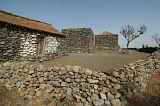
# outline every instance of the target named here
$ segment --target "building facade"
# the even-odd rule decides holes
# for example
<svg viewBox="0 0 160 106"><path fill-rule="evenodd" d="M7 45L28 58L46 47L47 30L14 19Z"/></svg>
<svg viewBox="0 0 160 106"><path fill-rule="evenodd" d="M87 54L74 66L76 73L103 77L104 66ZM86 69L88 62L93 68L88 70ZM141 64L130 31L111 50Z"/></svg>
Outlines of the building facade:
<svg viewBox="0 0 160 106"><path fill-rule="evenodd" d="M113 34L109 32L106 31L98 35L95 35L95 48L102 50L118 50L119 49L118 44L118 34Z"/></svg>
<svg viewBox="0 0 160 106"><path fill-rule="evenodd" d="M67 35L67 37L63 39L62 44L64 48L65 46L66 51L70 53L90 53L94 47L94 34L92 30L90 29L92 28L71 28L67 29L61 29L63 30L61 31Z"/></svg>
<svg viewBox="0 0 160 106"><path fill-rule="evenodd" d="M66 35L60 32L50 25L50 24L34 20L19 16L9 13L2 11L0 11L0 58L0 62L16 60L30 59L33 57L38 57L51 56L61 51L58 50L59 42L58 42L60 38L66 37Z"/></svg>

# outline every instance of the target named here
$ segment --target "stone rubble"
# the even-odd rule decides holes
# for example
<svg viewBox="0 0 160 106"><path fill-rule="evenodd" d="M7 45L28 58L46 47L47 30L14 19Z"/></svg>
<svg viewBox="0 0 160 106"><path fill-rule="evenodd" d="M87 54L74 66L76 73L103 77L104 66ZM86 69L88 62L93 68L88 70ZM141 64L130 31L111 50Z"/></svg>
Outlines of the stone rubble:
<svg viewBox="0 0 160 106"><path fill-rule="evenodd" d="M0 65L0 83L4 84L8 89L12 89L14 87L18 88L18 93L26 99L27 98L31 99L36 97L41 96L42 93L46 93L52 95L56 100L60 100L64 98L72 102L75 101L83 106L92 106L90 105L99 106L105 105L110 106L121 106L126 105L126 98L131 96L136 93L141 93L145 89L147 80L151 74L154 69L160 69L160 59L158 54L153 54L147 58L142 60L138 60L128 64L121 68L113 70L112 74L109 74L98 71L92 71L88 69L81 68L80 66L65 66L65 65L54 67L45 68L41 65L30 65L24 62L7 62ZM46 100L45 104L47 105L52 101Z"/></svg>

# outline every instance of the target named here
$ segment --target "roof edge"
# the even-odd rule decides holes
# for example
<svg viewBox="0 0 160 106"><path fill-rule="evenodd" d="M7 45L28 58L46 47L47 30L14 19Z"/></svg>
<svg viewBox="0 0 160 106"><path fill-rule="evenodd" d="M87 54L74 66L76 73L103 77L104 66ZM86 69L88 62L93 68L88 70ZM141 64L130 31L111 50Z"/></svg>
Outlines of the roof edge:
<svg viewBox="0 0 160 106"><path fill-rule="evenodd" d="M52 26L53 25L42 21L40 21L29 18L19 15L18 15L8 12L1 10L0 11L1 12L2 12L6 14L11 15L16 17L20 17L25 19L37 22L47 24Z"/></svg>

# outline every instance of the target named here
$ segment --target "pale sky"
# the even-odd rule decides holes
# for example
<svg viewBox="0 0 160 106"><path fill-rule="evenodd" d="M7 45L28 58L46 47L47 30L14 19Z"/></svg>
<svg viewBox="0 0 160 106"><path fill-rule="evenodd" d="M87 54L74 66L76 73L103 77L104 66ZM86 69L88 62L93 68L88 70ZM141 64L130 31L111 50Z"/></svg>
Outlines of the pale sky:
<svg viewBox="0 0 160 106"><path fill-rule="evenodd" d="M160 0L0 0L0 10L2 10L8 12L25 17L32 19L41 21L52 24L55 28L61 31L61 29L70 28L79 28L90 27L93 31L95 35L96 35L105 31L120 35L119 36L119 45L122 47L126 47L126 43L127 43L126 39L120 34L120 30L122 26L124 26L128 24L134 26L135 29L139 28L139 26L144 24L147 28L147 32L142 35L137 39L130 43L130 47L142 47L143 44L150 46L156 46L156 43L153 41L151 36L156 33L160 33Z"/></svg>

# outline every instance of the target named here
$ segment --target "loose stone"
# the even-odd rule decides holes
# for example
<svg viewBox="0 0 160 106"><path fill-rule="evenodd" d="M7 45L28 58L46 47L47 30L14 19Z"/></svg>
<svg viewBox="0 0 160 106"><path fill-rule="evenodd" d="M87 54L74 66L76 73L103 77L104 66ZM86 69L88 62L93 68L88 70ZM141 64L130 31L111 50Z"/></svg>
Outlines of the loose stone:
<svg viewBox="0 0 160 106"><path fill-rule="evenodd" d="M54 87L52 85L48 84L47 84L46 88L46 92L49 93L51 93L53 91Z"/></svg>
<svg viewBox="0 0 160 106"><path fill-rule="evenodd" d="M117 71L113 71L112 73L114 77L119 77L119 75Z"/></svg>
<svg viewBox="0 0 160 106"><path fill-rule="evenodd" d="M109 100L114 100L114 95L113 95L109 92L108 91L107 96Z"/></svg>
<svg viewBox="0 0 160 106"><path fill-rule="evenodd" d="M96 80L90 79L89 78L87 79L89 83L98 83L99 80Z"/></svg>
<svg viewBox="0 0 160 106"><path fill-rule="evenodd" d="M100 95L102 99L107 99L106 94L104 94L100 92Z"/></svg>
<svg viewBox="0 0 160 106"><path fill-rule="evenodd" d="M105 84L109 85L110 83L111 82L107 79L105 82Z"/></svg>
<svg viewBox="0 0 160 106"><path fill-rule="evenodd" d="M92 71L88 69L86 69L85 74L88 75L92 75Z"/></svg>

